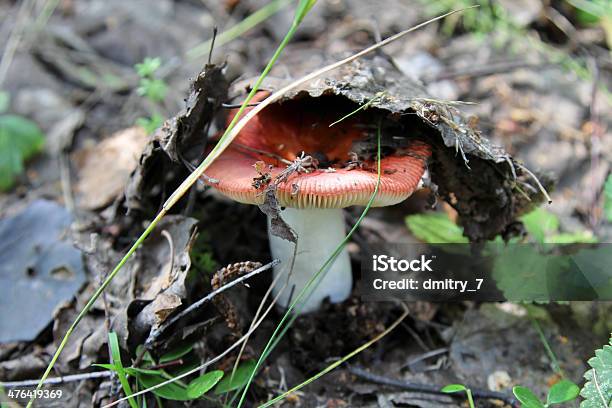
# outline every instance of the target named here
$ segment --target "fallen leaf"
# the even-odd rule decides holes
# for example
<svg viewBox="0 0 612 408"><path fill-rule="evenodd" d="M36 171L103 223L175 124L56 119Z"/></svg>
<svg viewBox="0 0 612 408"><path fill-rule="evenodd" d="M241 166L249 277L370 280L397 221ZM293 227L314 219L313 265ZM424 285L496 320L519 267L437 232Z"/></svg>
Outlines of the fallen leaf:
<svg viewBox="0 0 612 408"><path fill-rule="evenodd" d="M146 144L148 138L144 130L140 127L132 127L118 132L93 147L77 153L76 161L80 163L79 179L76 185L76 190L79 195L79 203L81 207L92 210L104 207L113 202L114 199L122 193L131 173L136 167L140 156Z"/></svg>

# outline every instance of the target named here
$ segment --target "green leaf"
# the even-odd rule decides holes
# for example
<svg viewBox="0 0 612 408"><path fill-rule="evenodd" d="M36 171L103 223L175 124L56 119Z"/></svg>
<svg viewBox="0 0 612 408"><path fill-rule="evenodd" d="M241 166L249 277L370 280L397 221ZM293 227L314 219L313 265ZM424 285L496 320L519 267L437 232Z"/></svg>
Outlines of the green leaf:
<svg viewBox="0 0 612 408"><path fill-rule="evenodd" d="M148 57L143 60L143 63L139 63L134 66L138 75L142 78L150 77L158 70L161 65L161 59L157 57L153 58Z"/></svg>
<svg viewBox="0 0 612 408"><path fill-rule="evenodd" d="M164 372L163 371L143 368L133 367L128 367L124 370L130 375L136 377L138 377L143 374L154 375L160 375Z"/></svg>
<svg viewBox="0 0 612 408"><path fill-rule="evenodd" d="M114 371L115 371L116 367L114 364L104 363L95 363L91 366L103 368L107 370Z"/></svg>
<svg viewBox="0 0 612 408"><path fill-rule="evenodd" d="M578 397L580 392L580 388L574 383L566 379L563 379L551 387L548 393L547 400L547 405L554 404L558 404L566 402L573 400Z"/></svg>
<svg viewBox="0 0 612 408"><path fill-rule="evenodd" d="M44 145L44 139L43 134L39 127L33 122L17 115L2 115L0 118L0 191L9 189L13 185L15 177L23 172L24 168L24 161L28 159L35 154L41 151Z"/></svg>
<svg viewBox="0 0 612 408"><path fill-rule="evenodd" d="M521 402L523 408L546 408L538 398L529 388L521 386L515 386L513 389L513 393L517 399Z"/></svg>
<svg viewBox="0 0 612 408"><path fill-rule="evenodd" d="M468 239L463 236L463 229L458 226L451 221L446 214L440 213L432 213L430 214L417 214L406 217L406 223L408 227L417 238L427 243L468 243Z"/></svg>
<svg viewBox="0 0 612 408"><path fill-rule="evenodd" d="M235 370L233 377L231 373L224 377L217 385L215 389L215 394L221 394L229 392L240 388L248 382L250 378L252 373L256 367L256 363L253 359L243 363Z"/></svg>
<svg viewBox="0 0 612 408"><path fill-rule="evenodd" d="M586 381L580 393L580 395L586 399L581 403L580 408L609 408L612 403L612 338L610 338L610 345L606 345L595 351L595 357L588 360L588 364L592 368L583 375Z"/></svg>
<svg viewBox="0 0 612 408"><path fill-rule="evenodd" d="M110 332L108 338L108 342L111 354L112 363L115 367L114 371L116 372L120 383L124 392L128 398L128 402L132 408L139 408L136 402L131 396L133 393L122 364L121 359L119 344L117 334L114 332Z"/></svg>
<svg viewBox="0 0 612 408"><path fill-rule="evenodd" d="M224 375L223 371L219 370L215 370L207 373L195 379L190 382L187 388L187 395L193 399L197 399L203 395L215 386L221 379Z"/></svg>
<svg viewBox="0 0 612 408"><path fill-rule="evenodd" d="M604 188L604 215L608 222L612 222L612 174L607 177L607 179Z"/></svg>
<svg viewBox="0 0 612 408"><path fill-rule="evenodd" d="M463 392L467 390L467 389L464 385L460 384L450 384L445 386L440 390L445 393Z"/></svg>
<svg viewBox="0 0 612 408"><path fill-rule="evenodd" d="M176 360L182 357L191 352L193 348L193 344L186 344L173 350L162 356L159 360L160 363L165 363Z"/></svg>
<svg viewBox="0 0 612 408"><path fill-rule="evenodd" d="M546 242L546 238L558 232L559 226L559 220L555 215L541 208L538 208L520 218L529 234L539 243L543 243Z"/></svg>
<svg viewBox="0 0 612 408"><path fill-rule="evenodd" d="M187 395L186 389L174 382L153 390L151 392L158 396L169 400L184 401L193 399ZM163 382L167 381L167 379L159 375L153 375L143 374L138 377L138 380L144 388L149 388L157 385Z"/></svg>

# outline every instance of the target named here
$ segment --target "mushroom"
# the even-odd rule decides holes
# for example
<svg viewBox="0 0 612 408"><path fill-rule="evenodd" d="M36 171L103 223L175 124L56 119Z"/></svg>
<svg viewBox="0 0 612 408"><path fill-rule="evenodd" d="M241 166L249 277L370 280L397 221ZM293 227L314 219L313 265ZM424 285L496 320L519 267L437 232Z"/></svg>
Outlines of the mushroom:
<svg viewBox="0 0 612 408"><path fill-rule="evenodd" d="M371 157L358 156L353 150L356 144L368 137L364 119L372 120L371 115L354 115L331 127L329 125L340 117L340 107L323 96L316 102L312 99L302 99L271 105L257 115L245 126L227 149L207 170L207 176L217 180L212 186L225 196L242 203L262 205L264 201L266 188L274 190L282 218L297 234L297 246L288 288L280 296L279 305L286 308L328 258L346 235L345 223L342 209L353 205L366 206L374 191L378 180L375 149ZM406 199L418 187L431 149L424 142L414 140L381 159L381 183L373 207L394 205ZM349 298L352 287L352 273L348 252L343 250L301 307L301 314L317 310L326 297L335 304ZM294 251L294 244L271 233L269 220L269 242L272 256L282 261L274 270L275 276L291 268ZM254 101L264 100L268 93L260 92L255 96Z"/></svg>

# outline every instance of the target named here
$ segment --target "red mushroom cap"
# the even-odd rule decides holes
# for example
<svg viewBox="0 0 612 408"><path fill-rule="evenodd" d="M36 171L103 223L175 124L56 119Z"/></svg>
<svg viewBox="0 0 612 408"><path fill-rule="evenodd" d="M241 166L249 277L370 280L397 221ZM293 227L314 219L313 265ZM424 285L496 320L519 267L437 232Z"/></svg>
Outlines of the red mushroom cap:
<svg viewBox="0 0 612 408"><path fill-rule="evenodd" d="M206 175L220 182L211 185L224 195L238 202L252 204L263 204L265 186L254 188L254 180L265 178L272 182L288 167L286 161L294 161L303 151L308 155L323 155L331 165L332 170L326 167L307 172L294 172L276 186L276 196L280 206L299 208L342 208L353 205L366 205L375 189L378 177L375 152L372 159L365 159L360 167L351 169L346 166L353 143L365 138L364 131L356 117L346 119L333 127L328 126L341 116L337 112L304 110L297 104L272 104L264 109L246 125L228 148L207 168ZM415 140L402 152L388 155L381 160L381 185L372 206L384 206L396 204L406 199L416 189L425 169L427 159L431 153L429 145ZM260 91L252 101L264 100L268 93ZM237 113L236 109L230 116L230 120ZM278 157L285 159L284 164Z"/></svg>

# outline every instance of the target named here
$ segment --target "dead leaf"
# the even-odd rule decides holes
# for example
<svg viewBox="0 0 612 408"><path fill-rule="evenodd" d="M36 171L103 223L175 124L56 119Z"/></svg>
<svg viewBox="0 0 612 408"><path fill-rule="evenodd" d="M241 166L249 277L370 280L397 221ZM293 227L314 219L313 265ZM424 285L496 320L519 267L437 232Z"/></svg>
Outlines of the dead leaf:
<svg viewBox="0 0 612 408"><path fill-rule="evenodd" d="M276 198L274 189L266 189L265 194L265 199L263 204L259 206L260 210L267 215L270 223L270 231L272 235L276 236L288 241L295 243L297 242L297 238L296 234L286 222L282 218L280 214L280 208Z"/></svg>
<svg viewBox="0 0 612 408"><path fill-rule="evenodd" d="M138 159L146 144L148 138L144 130L140 127L132 127L118 132L93 147L77 153L76 161L81 163L79 172L79 179L76 185L80 206L91 210L105 207L114 201L123 191L129 176L138 164Z"/></svg>
<svg viewBox="0 0 612 408"><path fill-rule="evenodd" d="M175 215L165 217L160 223L154 234L147 240L138 254L138 258L131 266L138 279L136 299L131 303L130 308L144 305L130 323L131 331L130 336L147 336L151 327L159 327L176 309L182 305L187 296L186 279L191 267L191 261L189 254L195 236L194 231L197 223L196 219ZM169 238L164 237L162 231L166 231Z"/></svg>

